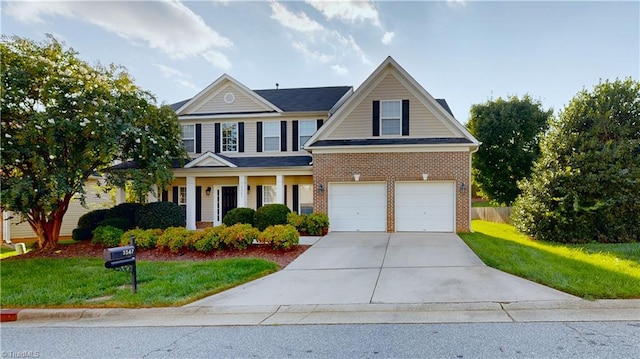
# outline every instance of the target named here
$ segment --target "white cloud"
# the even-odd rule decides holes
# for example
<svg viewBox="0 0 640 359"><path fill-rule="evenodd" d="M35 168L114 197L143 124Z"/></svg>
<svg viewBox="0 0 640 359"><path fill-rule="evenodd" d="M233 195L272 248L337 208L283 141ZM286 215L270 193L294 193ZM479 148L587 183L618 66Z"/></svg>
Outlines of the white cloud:
<svg viewBox="0 0 640 359"><path fill-rule="evenodd" d="M182 58L200 55L214 48L227 48L234 45L231 40L219 34L205 23L203 19L181 3L176 1L76 1L52 2L44 1L42 2L12 2L7 4L7 14L22 22L44 22L46 17L55 16L61 16L78 20L95 25L107 31L115 34L134 43L143 43L150 47L162 52L173 58Z"/></svg>
<svg viewBox="0 0 640 359"><path fill-rule="evenodd" d="M270 5L272 12L271 18L274 19L284 26L299 32L312 32L324 30L323 26L311 19L303 12L300 12L296 14L290 11L283 5L275 1L271 1Z"/></svg>
<svg viewBox="0 0 640 359"><path fill-rule="evenodd" d="M316 60L322 63L326 63L332 60L333 56L315 51L309 50L307 46L303 43L299 41L295 41L292 45L294 48L302 53L308 58L313 59L311 60Z"/></svg>
<svg viewBox="0 0 640 359"><path fill-rule="evenodd" d="M153 64L154 67L158 68L164 77L168 78L173 80L181 86L192 89L196 89L195 85L187 79L191 78L191 75L165 65L159 64Z"/></svg>
<svg viewBox="0 0 640 359"><path fill-rule="evenodd" d="M329 20L336 18L344 22L354 23L357 21L371 21L372 24L381 28L378 11L372 3L368 1L351 0L333 1L320 1L306 0L306 2L318 10Z"/></svg>
<svg viewBox="0 0 640 359"><path fill-rule="evenodd" d="M345 75L348 73L348 69L345 67L341 65L337 64L333 65L332 64L331 69L338 75Z"/></svg>
<svg viewBox="0 0 640 359"><path fill-rule="evenodd" d="M382 40L381 40L383 44L387 45L391 43L395 35L395 33L393 32L385 32L385 33L382 38Z"/></svg>
<svg viewBox="0 0 640 359"><path fill-rule="evenodd" d="M213 65L226 71L228 71L232 66L231 62L228 59L223 53L214 50L210 50L203 53L202 55L207 61Z"/></svg>

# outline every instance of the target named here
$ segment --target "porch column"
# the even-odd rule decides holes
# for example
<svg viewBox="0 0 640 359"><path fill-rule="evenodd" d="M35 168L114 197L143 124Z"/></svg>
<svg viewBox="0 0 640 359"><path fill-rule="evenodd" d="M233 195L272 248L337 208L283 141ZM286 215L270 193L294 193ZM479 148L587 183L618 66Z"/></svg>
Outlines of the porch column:
<svg viewBox="0 0 640 359"><path fill-rule="evenodd" d="M186 215L186 229L192 230L196 230L196 195L195 177L189 175L186 179Z"/></svg>
<svg viewBox="0 0 640 359"><path fill-rule="evenodd" d="M115 202L116 205L120 204L125 203L126 199L126 192L124 187L122 188L118 187L114 190L116 190L116 199L115 197L116 204Z"/></svg>
<svg viewBox="0 0 640 359"><path fill-rule="evenodd" d="M237 191L237 207L247 207L247 198L248 200L247 191L247 177L246 175L242 175L240 176L239 177L239 187Z"/></svg>
<svg viewBox="0 0 640 359"><path fill-rule="evenodd" d="M277 175L276 178L276 203L280 204L284 204L284 175Z"/></svg>
<svg viewBox="0 0 640 359"><path fill-rule="evenodd" d="M158 190L158 186L157 185L153 185L152 187L152 191L147 194L147 203L158 202L159 200L160 194Z"/></svg>

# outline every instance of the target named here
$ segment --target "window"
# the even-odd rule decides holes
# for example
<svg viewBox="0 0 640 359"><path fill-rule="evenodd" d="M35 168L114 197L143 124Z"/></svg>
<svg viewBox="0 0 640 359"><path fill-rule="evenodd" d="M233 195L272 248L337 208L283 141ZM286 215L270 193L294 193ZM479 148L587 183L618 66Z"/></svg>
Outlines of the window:
<svg viewBox="0 0 640 359"><path fill-rule="evenodd" d="M380 105L381 135L401 135L402 102L398 100L399 101L381 101Z"/></svg>
<svg viewBox="0 0 640 359"><path fill-rule="evenodd" d="M311 137L315 132L317 128L317 122L314 120L308 120L304 121L299 121L299 149L302 150L304 145Z"/></svg>
<svg viewBox="0 0 640 359"><path fill-rule="evenodd" d="M187 198L187 190L185 186L181 186L179 187L178 198L178 205L182 206L186 206Z"/></svg>
<svg viewBox="0 0 640 359"><path fill-rule="evenodd" d="M222 152L237 152L238 150L237 143L238 145L238 123L221 123L221 135L222 147L221 145Z"/></svg>
<svg viewBox="0 0 640 359"><path fill-rule="evenodd" d="M188 152L195 152L195 126L196 125L193 124L189 125L182 125L182 145L186 150Z"/></svg>
<svg viewBox="0 0 640 359"><path fill-rule="evenodd" d="M299 214L303 215L304 214L309 214L313 213L313 187L310 183L309 185L300 185L299 188Z"/></svg>
<svg viewBox="0 0 640 359"><path fill-rule="evenodd" d="M280 122L263 122L263 151L280 151Z"/></svg>
<svg viewBox="0 0 640 359"><path fill-rule="evenodd" d="M276 203L276 186L270 185L264 185L262 190L263 192L263 205Z"/></svg>

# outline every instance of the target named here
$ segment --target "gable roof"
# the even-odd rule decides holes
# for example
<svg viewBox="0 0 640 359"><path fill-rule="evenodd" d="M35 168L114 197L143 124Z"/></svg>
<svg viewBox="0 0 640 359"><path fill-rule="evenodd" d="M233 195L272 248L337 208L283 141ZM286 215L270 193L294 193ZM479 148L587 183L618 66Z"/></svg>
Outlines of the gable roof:
<svg viewBox="0 0 640 359"><path fill-rule="evenodd" d="M347 118L349 114L376 86L385 76L387 68L395 72L407 85L409 89L417 92L419 100L426 106L432 109L436 118L466 141L463 141L471 146L476 147L480 145L479 141L464 128L454 117L446 101L442 99L437 100L433 97L389 55L373 72L354 92L323 126L308 140L304 148L310 150L316 147L328 146L331 142L337 146L350 145L351 141L339 142L331 141L328 137L337 126ZM378 145L383 143L377 141L365 141L359 145ZM428 140L425 144L430 144Z"/></svg>

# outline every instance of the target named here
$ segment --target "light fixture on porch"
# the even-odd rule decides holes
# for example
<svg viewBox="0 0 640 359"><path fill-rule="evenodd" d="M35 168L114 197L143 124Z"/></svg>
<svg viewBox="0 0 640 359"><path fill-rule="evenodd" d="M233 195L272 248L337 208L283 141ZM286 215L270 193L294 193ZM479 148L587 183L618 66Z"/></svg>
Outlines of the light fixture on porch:
<svg viewBox="0 0 640 359"><path fill-rule="evenodd" d="M425 181L429 180L428 179L429 174L427 173L423 173L422 175L422 179Z"/></svg>
<svg viewBox="0 0 640 359"><path fill-rule="evenodd" d="M211 187L207 187L205 191L205 194L208 196L210 196L212 188Z"/></svg>
<svg viewBox="0 0 640 359"><path fill-rule="evenodd" d="M466 186L464 182L461 182L460 185L460 191L461 193L465 192L466 188Z"/></svg>
<svg viewBox="0 0 640 359"><path fill-rule="evenodd" d="M247 185L247 193L251 192L250 191L250 185Z"/></svg>
<svg viewBox="0 0 640 359"><path fill-rule="evenodd" d="M321 194L322 192L323 194L324 188L323 184L319 184L318 186L318 190Z"/></svg>
<svg viewBox="0 0 640 359"><path fill-rule="evenodd" d="M360 174L353 174L354 181L359 181L360 177Z"/></svg>

